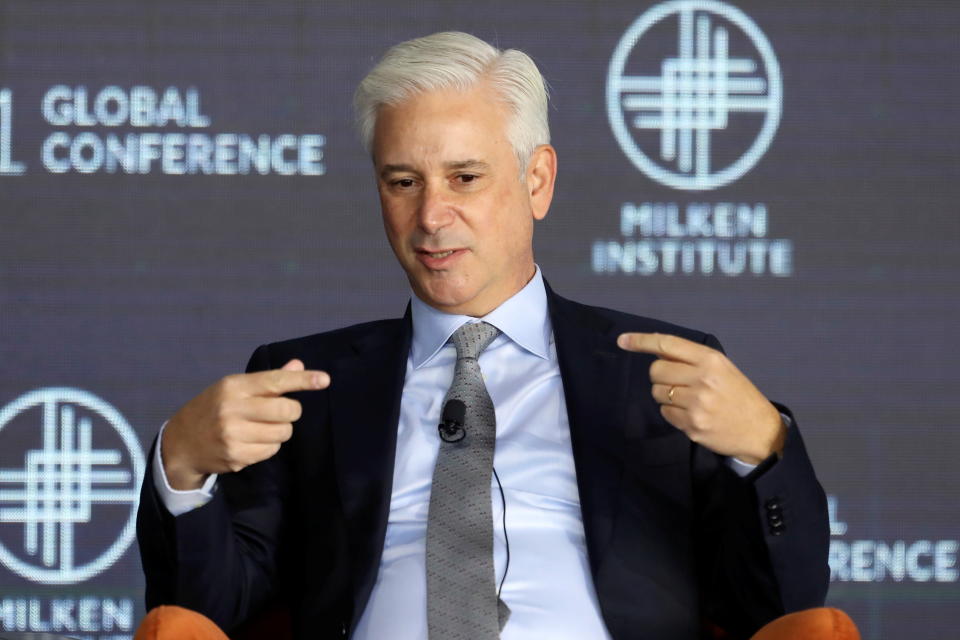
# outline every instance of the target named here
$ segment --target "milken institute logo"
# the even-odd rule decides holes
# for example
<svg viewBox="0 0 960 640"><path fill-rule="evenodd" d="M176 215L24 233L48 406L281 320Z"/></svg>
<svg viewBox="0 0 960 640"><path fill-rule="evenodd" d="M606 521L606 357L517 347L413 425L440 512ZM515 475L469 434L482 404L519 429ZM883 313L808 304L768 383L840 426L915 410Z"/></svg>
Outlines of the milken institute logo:
<svg viewBox="0 0 960 640"><path fill-rule="evenodd" d="M712 0L673 0L656 5L640 16L626 31L614 51L607 77L607 108L611 128L625 154L645 175L669 187L686 190L710 190L733 182L749 171L766 151L779 125L782 103L782 82L778 62L766 37L747 15L729 4ZM650 45L674 19L677 23L677 49L659 60L659 75L645 75L656 70L657 58L651 58ZM728 148L732 137L742 137L745 129L759 131L731 157L722 157L727 166L717 167L719 132L727 132L722 141ZM742 118L735 130L730 132L732 118ZM732 55L730 51L749 52L751 55Z"/></svg>
<svg viewBox="0 0 960 640"><path fill-rule="evenodd" d="M43 388L24 394L0 410L0 443L5 440L3 431L16 420L18 429L39 418L40 447L24 450L22 468L0 468L0 562L16 573L32 581L49 584L73 584L89 579L111 566L126 550L134 538L139 486L145 467L144 456L135 432L115 408L90 393L75 388ZM80 561L76 558L81 527L90 527L96 510L108 507L121 510L119 536L109 537L94 557ZM97 443L120 440L125 450L94 445L95 430L98 436ZM89 554L89 545L83 544L84 553Z"/></svg>

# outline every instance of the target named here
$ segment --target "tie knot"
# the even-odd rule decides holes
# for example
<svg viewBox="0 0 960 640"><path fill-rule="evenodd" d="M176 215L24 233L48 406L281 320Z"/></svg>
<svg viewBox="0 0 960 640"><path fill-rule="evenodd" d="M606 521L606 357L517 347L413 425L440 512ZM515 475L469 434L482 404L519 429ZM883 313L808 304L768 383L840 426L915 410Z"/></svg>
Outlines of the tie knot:
<svg viewBox="0 0 960 640"><path fill-rule="evenodd" d="M452 339L457 351L457 359L472 358L476 359L483 350L499 335L500 331L495 327L485 322L469 323L463 325L453 334Z"/></svg>

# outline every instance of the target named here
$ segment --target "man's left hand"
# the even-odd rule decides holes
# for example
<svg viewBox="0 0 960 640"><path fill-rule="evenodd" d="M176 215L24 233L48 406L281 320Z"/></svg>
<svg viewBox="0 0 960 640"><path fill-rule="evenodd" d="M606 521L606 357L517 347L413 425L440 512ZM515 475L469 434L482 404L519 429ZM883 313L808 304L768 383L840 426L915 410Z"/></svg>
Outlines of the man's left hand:
<svg viewBox="0 0 960 640"><path fill-rule="evenodd" d="M746 463L757 464L773 453L782 454L786 430L778 410L723 353L705 345L671 335L651 333L625 333L618 337L618 346L628 351L653 354L659 358L649 367L653 398L661 405L661 412L665 419L682 431L693 441L719 454L734 457Z"/></svg>

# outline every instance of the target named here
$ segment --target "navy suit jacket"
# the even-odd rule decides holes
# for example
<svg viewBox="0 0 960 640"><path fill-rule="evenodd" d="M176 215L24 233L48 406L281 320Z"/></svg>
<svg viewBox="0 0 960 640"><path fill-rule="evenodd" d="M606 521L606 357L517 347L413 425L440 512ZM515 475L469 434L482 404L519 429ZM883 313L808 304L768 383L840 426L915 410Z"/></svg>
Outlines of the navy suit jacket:
<svg viewBox="0 0 960 640"><path fill-rule="evenodd" d="M623 331L670 333L720 348L714 337L651 319L574 303L546 289L567 407L590 567L605 623L614 639L675 640L699 638L706 622L723 628L734 637L746 637L777 615L823 604L828 586L828 526L826 502L795 425L790 429L782 459L771 458L744 480L726 467L723 458L695 444L663 419L650 393L649 367L654 357L618 349L615 338ZM230 630L277 598L290 606L296 638L347 637L365 607L377 575L388 520L400 400L412 332L409 311L404 318L373 322L258 348L247 370L275 369L296 356L310 369L328 370L333 382L327 390L292 394L304 408L291 440L272 459L220 477L215 497L204 506L175 518L162 506L147 472L138 517L138 537L147 584L146 605L177 604L200 611Z"/></svg>

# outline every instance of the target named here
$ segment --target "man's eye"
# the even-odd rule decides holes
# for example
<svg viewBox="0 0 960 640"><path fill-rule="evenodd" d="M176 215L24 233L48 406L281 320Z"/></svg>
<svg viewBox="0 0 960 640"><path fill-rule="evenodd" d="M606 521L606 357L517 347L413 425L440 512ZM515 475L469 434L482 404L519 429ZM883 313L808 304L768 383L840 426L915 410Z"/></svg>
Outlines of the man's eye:
<svg viewBox="0 0 960 640"><path fill-rule="evenodd" d="M412 179L406 178L398 179L393 182L394 186L397 186L403 188L408 188L413 186L414 182Z"/></svg>
<svg viewBox="0 0 960 640"><path fill-rule="evenodd" d="M471 174L462 174L457 177L461 183L470 183L476 180L478 176Z"/></svg>

